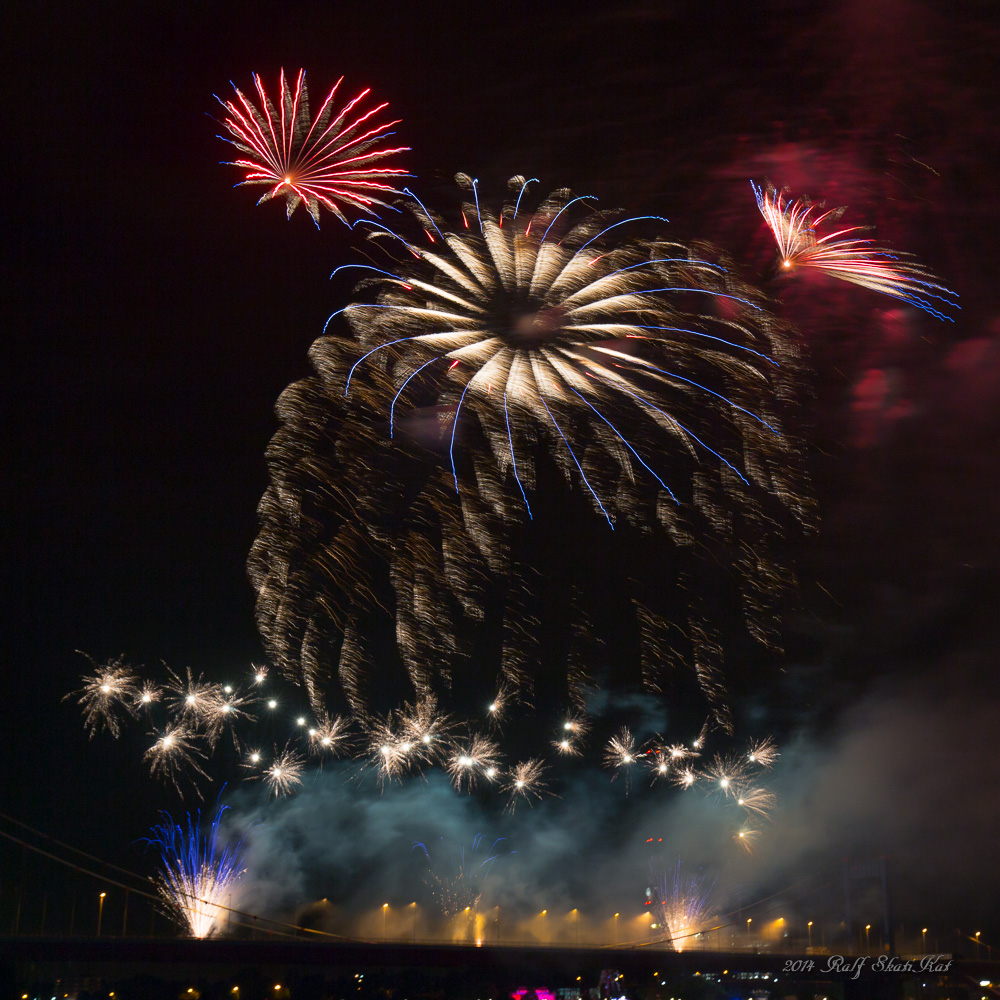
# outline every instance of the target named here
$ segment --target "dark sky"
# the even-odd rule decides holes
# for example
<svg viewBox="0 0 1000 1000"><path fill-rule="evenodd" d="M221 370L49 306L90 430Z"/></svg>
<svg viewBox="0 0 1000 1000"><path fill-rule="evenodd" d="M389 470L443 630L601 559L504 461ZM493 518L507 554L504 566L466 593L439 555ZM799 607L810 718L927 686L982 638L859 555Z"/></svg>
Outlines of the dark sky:
<svg viewBox="0 0 1000 1000"><path fill-rule="evenodd" d="M893 0L812 5L773 0L763 4L702 3L478 5L353 4L22 4L8 12L3 220L2 563L0 730L0 809L98 853L124 856L163 799L123 747L85 737L76 708L60 701L88 664L75 652L231 674L262 657L245 569L279 392L309 370L305 352L338 302L327 275L351 257L350 233L332 219L319 232L302 212L291 220L234 183L212 96L304 65L317 93L340 76L392 104L421 190L438 189L459 168L498 184L518 171L600 195L604 203L665 213L685 237L711 238L758 270L769 258L747 182L751 175L851 206L893 243L917 254L962 294L963 311L954 325L902 314L864 290L789 288L784 309L805 332L815 371L807 418L822 529L801 547L803 610L794 618L780 724L810 747L864 745L865 723L844 722L856 705L893 702L892 731L908 731L899 704L912 692L915 717L936 704L941 747L924 769L977 774L983 801L954 808L953 851L996 850L997 760L992 733L970 739L962 713L1000 705L995 678L1000 541L996 526L1000 321L996 292L1000 203L996 189L1000 39L990 3L963 3L940 16L935 5ZM817 768L837 788L836 761L824 760Z"/></svg>

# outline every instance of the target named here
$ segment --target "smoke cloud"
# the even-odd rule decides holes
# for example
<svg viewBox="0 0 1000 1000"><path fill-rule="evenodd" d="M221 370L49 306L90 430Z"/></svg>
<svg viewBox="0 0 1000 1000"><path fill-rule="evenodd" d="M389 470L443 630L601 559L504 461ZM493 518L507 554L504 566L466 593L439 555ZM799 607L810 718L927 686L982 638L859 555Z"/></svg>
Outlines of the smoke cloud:
<svg viewBox="0 0 1000 1000"><path fill-rule="evenodd" d="M378 936L384 915L389 936L491 936L512 940L641 940L649 933L645 891L653 870L664 870L678 860L716 882L714 910L736 935L747 914L783 914L794 926L811 919L833 936L844 919L843 858L859 862L888 858L892 919L904 925L988 918L996 884L1000 799L996 766L983 752L1000 710L1000 700L952 690L939 680L878 688L846 710L826 732L793 736L767 782L780 801L771 822L755 824L762 832L751 854L733 841L743 815L720 795L649 784L644 772L626 782L580 764L568 780L552 783L557 795L509 814L490 793L459 796L439 771L382 788L350 761L314 773L291 799L267 800L263 789L244 786L231 798L230 827L237 831L260 819L251 832L242 905L251 910L345 933ZM464 851L466 879L481 881L480 920L457 931L432 898L433 878L457 879ZM882 924L881 897L871 885L851 885L856 919ZM480 871L479 861L495 855L496 861ZM426 844L429 861L414 842Z"/></svg>

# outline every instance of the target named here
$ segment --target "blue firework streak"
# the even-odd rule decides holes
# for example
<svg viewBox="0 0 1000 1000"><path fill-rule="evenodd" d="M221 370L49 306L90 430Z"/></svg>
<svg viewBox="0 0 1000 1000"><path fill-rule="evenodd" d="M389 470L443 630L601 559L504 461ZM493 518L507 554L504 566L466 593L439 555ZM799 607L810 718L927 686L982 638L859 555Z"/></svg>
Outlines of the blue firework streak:
<svg viewBox="0 0 1000 1000"><path fill-rule="evenodd" d="M475 911L482 896L486 879L498 859L518 852L505 850L506 838L497 838L486 848L487 838L481 833L476 835L467 849L464 844L459 851L457 870L443 874L436 869L435 862L426 844L415 840L412 845L412 850L420 850L428 862L429 868L426 881L443 914L450 917L465 910Z"/></svg>
<svg viewBox="0 0 1000 1000"><path fill-rule="evenodd" d="M612 529L620 517L644 521L651 506L636 503L636 496L655 494L657 517L666 524L673 517L665 507L700 503L692 480L737 478L739 487L790 497L772 474L787 449L774 405L794 350L756 291L745 284L706 247L691 248L641 233L668 221L658 216L624 217L583 204L596 200L557 190L530 212L521 202L528 181L511 178L511 198L496 212L480 198L477 182L461 174L456 180L469 198L462 206L462 226L452 228L407 189L408 205L424 234L413 240L374 222L369 236L401 259L395 269L372 268L357 290L374 290L374 301L356 302L340 310L354 332L358 353L344 380L344 395L385 411L392 437L399 423L440 406L448 410L442 441L455 490L476 489L465 434L483 434L495 465L531 517L530 492L535 488L537 444L542 441L569 483L580 487ZM506 495L493 499L495 513L505 519L515 516ZM373 368L383 375L373 381L362 376Z"/></svg>
<svg viewBox="0 0 1000 1000"><path fill-rule="evenodd" d="M186 824L175 823L168 813L161 813L166 821L152 827L153 836L147 840L160 851L161 865L155 878L157 888L170 914L182 924L192 937L205 938L220 932L230 908L230 898L235 890L237 881L245 871L245 835L234 844L224 842L220 834L220 822L227 807L219 804L208 832L204 833L200 830L201 813L187 815Z"/></svg>

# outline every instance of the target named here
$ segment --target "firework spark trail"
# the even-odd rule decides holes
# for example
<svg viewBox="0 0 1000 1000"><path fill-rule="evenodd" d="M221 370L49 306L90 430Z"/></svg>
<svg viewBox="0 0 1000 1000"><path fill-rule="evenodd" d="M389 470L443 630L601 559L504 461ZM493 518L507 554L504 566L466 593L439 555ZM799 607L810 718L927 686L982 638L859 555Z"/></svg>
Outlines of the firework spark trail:
<svg viewBox="0 0 1000 1000"><path fill-rule="evenodd" d="M746 758L750 763L763 768L770 768L780 755L772 738L768 737L751 743L747 751Z"/></svg>
<svg viewBox="0 0 1000 1000"><path fill-rule="evenodd" d="M199 830L200 812L194 818L188 813L186 827L176 823L164 812L165 822L152 828L153 837L147 840L160 851L161 866L155 879L158 890L169 912L194 938L204 938L221 932L229 907L229 898L234 892L238 879L244 872L244 837L234 844L223 844L219 828L226 807L219 805L208 832L204 834Z"/></svg>
<svg viewBox="0 0 1000 1000"><path fill-rule="evenodd" d="M671 779L676 786L684 789L692 787L698 781L698 776L692 767L683 767L672 772Z"/></svg>
<svg viewBox="0 0 1000 1000"><path fill-rule="evenodd" d="M163 693L161 687L150 680L142 680L139 685L136 696L136 708L148 710L161 700Z"/></svg>
<svg viewBox="0 0 1000 1000"><path fill-rule="evenodd" d="M487 707L487 715L491 726L499 728L502 724L511 699L511 686L507 683L502 683Z"/></svg>
<svg viewBox="0 0 1000 1000"><path fill-rule="evenodd" d="M116 739L120 733L122 716L135 718L137 704L141 699L140 687L135 672L121 657L100 666L90 657L86 656L95 670L95 674L82 676L83 687L64 696L63 700L76 697L83 709L85 726L91 738L103 727Z"/></svg>
<svg viewBox="0 0 1000 1000"><path fill-rule="evenodd" d="M751 855L760 837L760 831L752 827L748 824L745 824L734 834L733 841L745 851Z"/></svg>
<svg viewBox="0 0 1000 1000"><path fill-rule="evenodd" d="M568 757L577 757L582 756L582 750L578 742L565 734L560 734L557 738L551 741L551 746L558 754Z"/></svg>
<svg viewBox="0 0 1000 1000"><path fill-rule="evenodd" d="M745 809L748 815L753 814L762 819L768 819L776 804L776 796L771 792L765 789L757 787L748 787L738 792L737 804Z"/></svg>
<svg viewBox="0 0 1000 1000"><path fill-rule="evenodd" d="M674 764L678 764L690 758L699 756L696 750L689 748L682 744L672 744L664 747L664 752Z"/></svg>
<svg viewBox="0 0 1000 1000"><path fill-rule="evenodd" d="M347 224L341 205L374 215L373 205L385 206L384 198L397 190L385 181L393 177L410 176L402 167L375 165L392 156L408 151L409 147L389 148L383 143L398 120L379 124L369 122L388 106L384 103L363 112L359 106L369 93L368 88L335 113L334 99L343 77L327 95L315 117L311 117L304 70L300 70L293 87L281 69L277 109L265 90L260 75L253 74L260 104L255 105L234 85L237 101L219 101L228 114L222 123L230 136L219 136L250 157L230 162L245 172L240 185L266 185L269 189L257 203L284 196L288 218L302 203L318 227L322 207Z"/></svg>
<svg viewBox="0 0 1000 1000"><path fill-rule="evenodd" d="M765 189L751 182L759 209L777 244L783 269L810 268L904 301L942 320L955 321L941 309L958 309L957 294L938 282L936 276L908 255L876 246L872 240L858 238L850 235L862 231L862 226L845 227L820 238L817 234L823 224L834 224L844 212L844 207L825 211L803 199L787 201L784 192L779 192L769 185Z"/></svg>

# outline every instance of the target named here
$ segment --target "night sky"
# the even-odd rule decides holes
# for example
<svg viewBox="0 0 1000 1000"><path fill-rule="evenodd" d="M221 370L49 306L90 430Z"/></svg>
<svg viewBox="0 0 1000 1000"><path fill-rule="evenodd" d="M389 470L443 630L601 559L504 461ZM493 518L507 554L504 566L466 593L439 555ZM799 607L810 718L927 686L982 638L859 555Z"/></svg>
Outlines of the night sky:
<svg viewBox="0 0 1000 1000"><path fill-rule="evenodd" d="M831 832L823 858L889 850L905 872L925 872L905 900L917 915L942 896L946 920L996 922L1000 796L996 744L1000 571L1000 304L997 300L1000 25L989 2L941 6L909 0L840 0L836 4L689 2L610 5L586 1L570 5L327 4L22 4L8 13L2 261L2 697L0 701L0 811L131 868L147 864L132 844L176 797L150 782L137 759L143 741L87 740L76 705L62 701L93 657L200 670L221 681L264 661L245 564L267 475L263 452L277 425L272 406L286 385L309 374L307 350L349 287L327 280L336 265L356 260L349 231L329 215L318 231L303 211L287 222L279 202L255 207L255 189L237 189L213 96L305 66L316 97L343 74L351 93L369 85L398 118L416 190L441 194L461 169L500 189L515 172L601 196L602 204L667 215L681 238L711 239L760 275L772 257L748 184L750 176L852 208L852 219L877 224L879 237L916 254L962 296L957 323L943 323L852 286L775 286L784 315L799 326L813 370L802 415L821 528L796 542L801 598L788 613L788 655L745 705L790 744L782 852L808 866L809 817ZM772 856L760 883L787 874ZM831 792L823 804L809 798L810 784Z"/></svg>

